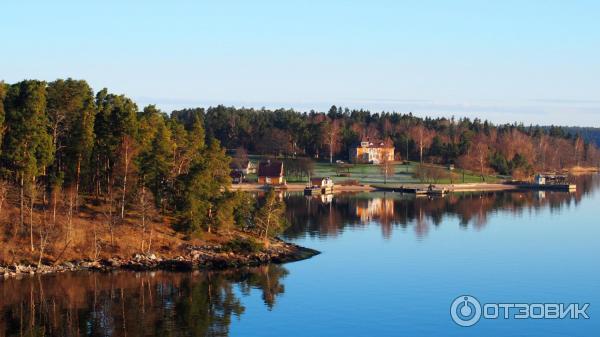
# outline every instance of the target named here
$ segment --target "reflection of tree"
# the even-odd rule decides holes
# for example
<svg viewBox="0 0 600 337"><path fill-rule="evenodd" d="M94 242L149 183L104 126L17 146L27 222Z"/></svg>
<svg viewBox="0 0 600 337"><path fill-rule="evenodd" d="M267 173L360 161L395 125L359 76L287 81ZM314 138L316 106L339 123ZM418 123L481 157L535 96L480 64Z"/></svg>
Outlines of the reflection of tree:
<svg viewBox="0 0 600 337"><path fill-rule="evenodd" d="M215 274L207 273L205 282L186 282L176 291L186 293L182 300L175 304L174 311L175 312L174 319L175 326L184 328L193 336L218 336L227 335L232 313L239 317L244 312L244 308L240 302L233 293L232 284L220 274Z"/></svg>
<svg viewBox="0 0 600 337"><path fill-rule="evenodd" d="M373 224L381 226L382 234L385 238L390 238L393 228L413 226L417 237L425 236L429 231L429 225L439 226L446 217L454 217L458 219L461 226L481 229L485 227L490 213L499 211L519 214L526 210L535 210L548 209L552 212L557 212L572 204L578 204L584 196L600 186L600 177L587 175L573 177L572 181L578 185L576 193L554 192L537 193L525 191L485 192L454 194L441 198L414 197L397 193L366 193L337 195L331 203L325 204L314 198L307 199L299 195L289 195L286 200L288 221L291 225L284 235L289 238L297 238L307 234L313 236L336 236L347 227L351 228Z"/></svg>
<svg viewBox="0 0 600 337"><path fill-rule="evenodd" d="M257 288L262 290L262 297L265 304L271 310L274 308L276 297L284 292L284 285L279 281L289 274L286 269L279 265L270 264L255 268L261 272L255 272L244 275L244 280L240 282L241 288L244 293L249 293L251 288Z"/></svg>
<svg viewBox="0 0 600 337"><path fill-rule="evenodd" d="M141 335L190 336L228 336L232 315L239 317L244 314L245 308L234 287L238 284L243 294L248 294L252 288L261 291L266 306L270 309L274 307L277 296L285 292L281 281L289 272L279 264L219 272L171 273L164 272L140 273L120 272L108 274L92 273L81 273L39 277L20 280L9 279L0 284L0 294L3 300L0 305L0 332L4 331L7 336L17 335L28 336L54 335L59 336L136 336Z"/></svg>

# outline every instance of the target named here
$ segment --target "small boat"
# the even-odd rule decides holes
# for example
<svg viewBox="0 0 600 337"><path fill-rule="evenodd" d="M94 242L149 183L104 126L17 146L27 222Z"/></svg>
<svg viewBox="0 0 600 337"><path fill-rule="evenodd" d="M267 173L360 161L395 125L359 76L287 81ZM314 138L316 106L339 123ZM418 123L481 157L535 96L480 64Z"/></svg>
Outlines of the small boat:
<svg viewBox="0 0 600 337"><path fill-rule="evenodd" d="M425 193L428 195L442 196L446 194L448 192L444 189L431 189L433 190L429 190Z"/></svg>
<svg viewBox="0 0 600 337"><path fill-rule="evenodd" d="M521 188L528 189L541 190L570 191L576 191L576 184L569 184L567 175L547 173L538 173L535 177L533 183L523 183L516 185Z"/></svg>
<svg viewBox="0 0 600 337"><path fill-rule="evenodd" d="M427 190L426 193L427 195L442 196L449 192L448 191L448 190L444 188L437 188L436 186L432 185L430 185Z"/></svg>

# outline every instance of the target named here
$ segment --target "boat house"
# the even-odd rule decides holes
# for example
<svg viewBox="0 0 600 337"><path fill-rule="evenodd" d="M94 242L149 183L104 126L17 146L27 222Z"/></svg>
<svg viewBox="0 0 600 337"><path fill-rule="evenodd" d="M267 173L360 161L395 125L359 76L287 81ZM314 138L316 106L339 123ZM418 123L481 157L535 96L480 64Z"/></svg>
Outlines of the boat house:
<svg viewBox="0 0 600 337"><path fill-rule="evenodd" d="M329 194L333 193L334 184L333 180L329 177L315 177L311 178L307 186L304 191L306 195L318 195Z"/></svg>
<svg viewBox="0 0 600 337"><path fill-rule="evenodd" d="M283 162L279 161L274 161L269 160L265 161L260 161L258 169L258 183L268 185L280 185L285 183L284 176L284 171Z"/></svg>
<svg viewBox="0 0 600 337"><path fill-rule="evenodd" d="M311 186L317 188L331 188L335 185L334 184L333 180L329 177L315 177L310 179Z"/></svg>

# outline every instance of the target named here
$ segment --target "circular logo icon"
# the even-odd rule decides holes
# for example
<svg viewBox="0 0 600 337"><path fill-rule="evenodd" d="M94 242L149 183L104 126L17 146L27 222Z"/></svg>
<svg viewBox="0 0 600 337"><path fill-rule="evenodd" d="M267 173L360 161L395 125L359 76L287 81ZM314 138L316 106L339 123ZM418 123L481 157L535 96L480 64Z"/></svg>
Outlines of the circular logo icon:
<svg viewBox="0 0 600 337"><path fill-rule="evenodd" d="M455 299L452 303L450 312L452 318L455 323L466 328L475 324L480 320L481 316L481 304L475 297L467 295L461 295Z"/></svg>

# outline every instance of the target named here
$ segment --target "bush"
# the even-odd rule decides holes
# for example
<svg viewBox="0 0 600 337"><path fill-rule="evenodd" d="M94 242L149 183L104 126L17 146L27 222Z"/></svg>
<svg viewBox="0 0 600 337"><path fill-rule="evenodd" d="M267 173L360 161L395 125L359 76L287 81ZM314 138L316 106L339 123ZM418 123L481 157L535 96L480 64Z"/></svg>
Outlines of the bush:
<svg viewBox="0 0 600 337"><path fill-rule="evenodd" d="M222 247L223 251L239 253L255 253L260 252L263 248L263 244L254 239L250 238L236 237L223 245Z"/></svg>

